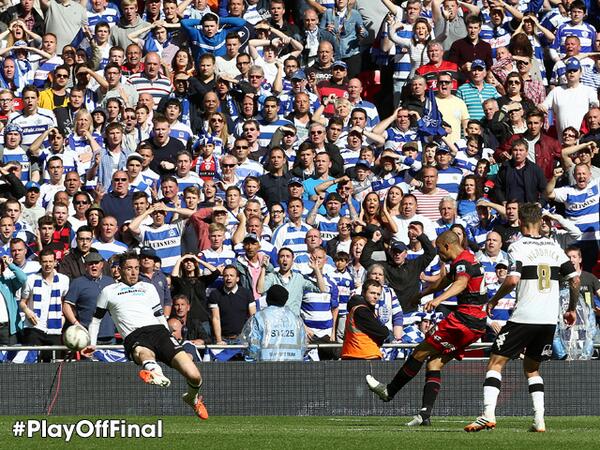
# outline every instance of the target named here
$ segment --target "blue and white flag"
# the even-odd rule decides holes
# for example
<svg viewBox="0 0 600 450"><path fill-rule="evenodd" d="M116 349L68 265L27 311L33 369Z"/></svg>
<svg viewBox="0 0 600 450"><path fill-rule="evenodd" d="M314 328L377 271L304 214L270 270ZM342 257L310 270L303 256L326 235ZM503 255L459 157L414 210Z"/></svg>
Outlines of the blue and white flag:
<svg viewBox="0 0 600 450"><path fill-rule="evenodd" d="M448 135L442 125L443 120L441 114L438 109L437 103L433 89L429 89L422 117L418 122L418 129L417 134L422 139L426 137L444 136Z"/></svg>
<svg viewBox="0 0 600 450"><path fill-rule="evenodd" d="M38 351L32 351L23 350L19 351L0 351L0 363L15 363L32 364L37 362L38 355Z"/></svg>
<svg viewBox="0 0 600 450"><path fill-rule="evenodd" d="M97 350L92 354L98 361L105 362L128 362L128 358L123 350Z"/></svg>
<svg viewBox="0 0 600 450"><path fill-rule="evenodd" d="M241 354L242 350L240 349L214 349L210 348L208 352L210 356L210 361L218 361L223 362L231 360L234 357Z"/></svg>

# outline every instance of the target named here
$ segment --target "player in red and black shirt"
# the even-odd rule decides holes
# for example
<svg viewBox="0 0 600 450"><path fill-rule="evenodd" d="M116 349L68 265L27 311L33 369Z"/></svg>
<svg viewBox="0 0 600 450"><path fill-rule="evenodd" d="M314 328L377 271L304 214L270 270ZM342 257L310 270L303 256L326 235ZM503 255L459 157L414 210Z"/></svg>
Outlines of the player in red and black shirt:
<svg viewBox="0 0 600 450"><path fill-rule="evenodd" d="M460 245L459 237L452 231L446 231L437 238L436 245L439 256L443 261L450 263L450 272L418 295L419 299L431 293L446 289L441 295L427 303L423 308L428 312L434 310L440 303L456 295L458 302L456 310L448 315L438 326L434 333L428 336L413 352L391 382L387 386L377 381L370 374L366 377L369 388L385 401L390 401L420 370L423 364L427 360L426 382L424 388L422 409L408 425L430 425L430 415L441 385L441 368L453 359L462 359L464 349L484 335L486 324L486 313L484 309L487 299L484 278L484 269L471 253Z"/></svg>

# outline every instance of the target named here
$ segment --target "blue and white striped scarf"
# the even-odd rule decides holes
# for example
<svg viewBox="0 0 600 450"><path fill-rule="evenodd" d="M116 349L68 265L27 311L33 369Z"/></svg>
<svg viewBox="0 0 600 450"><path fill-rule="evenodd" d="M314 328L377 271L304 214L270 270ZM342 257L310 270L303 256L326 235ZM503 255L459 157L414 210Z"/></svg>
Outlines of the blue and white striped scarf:
<svg viewBox="0 0 600 450"><path fill-rule="evenodd" d="M62 311L61 294L58 288L59 279L58 274L55 274L52 281L50 303L48 308L47 325L47 334L60 334L62 326ZM41 318L42 308L42 302L45 301L42 297L42 285L43 281L41 277L34 280L33 295L33 311L38 318Z"/></svg>

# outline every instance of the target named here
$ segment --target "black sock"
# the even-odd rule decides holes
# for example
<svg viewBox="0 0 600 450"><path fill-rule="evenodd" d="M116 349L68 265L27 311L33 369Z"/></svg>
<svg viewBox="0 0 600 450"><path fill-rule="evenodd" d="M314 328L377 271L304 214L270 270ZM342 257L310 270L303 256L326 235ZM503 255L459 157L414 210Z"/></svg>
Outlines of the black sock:
<svg viewBox="0 0 600 450"><path fill-rule="evenodd" d="M394 397L396 393L400 390L411 380L417 375L421 368L423 364L423 362L417 360L411 355L405 363L400 369L387 387L388 394L390 397Z"/></svg>
<svg viewBox="0 0 600 450"><path fill-rule="evenodd" d="M422 408L419 414L424 418L430 418L433 406L437 398L441 385L441 371L426 371L426 381L424 387L422 401Z"/></svg>

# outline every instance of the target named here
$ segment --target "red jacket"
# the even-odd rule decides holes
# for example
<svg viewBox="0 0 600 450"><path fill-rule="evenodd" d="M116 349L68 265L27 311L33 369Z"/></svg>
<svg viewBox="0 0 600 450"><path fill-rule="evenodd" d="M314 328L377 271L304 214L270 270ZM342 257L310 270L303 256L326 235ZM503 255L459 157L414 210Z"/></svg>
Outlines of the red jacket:
<svg viewBox="0 0 600 450"><path fill-rule="evenodd" d="M535 145L535 151L536 163L542 170L547 180L551 179L553 174L554 164L556 160L560 161L561 155L561 146L557 140L541 133L539 141ZM523 138L523 134L515 134L498 147L494 153L494 159L499 163L506 161L506 158L501 156L503 152L511 153L511 147L513 142L518 139Z"/></svg>

